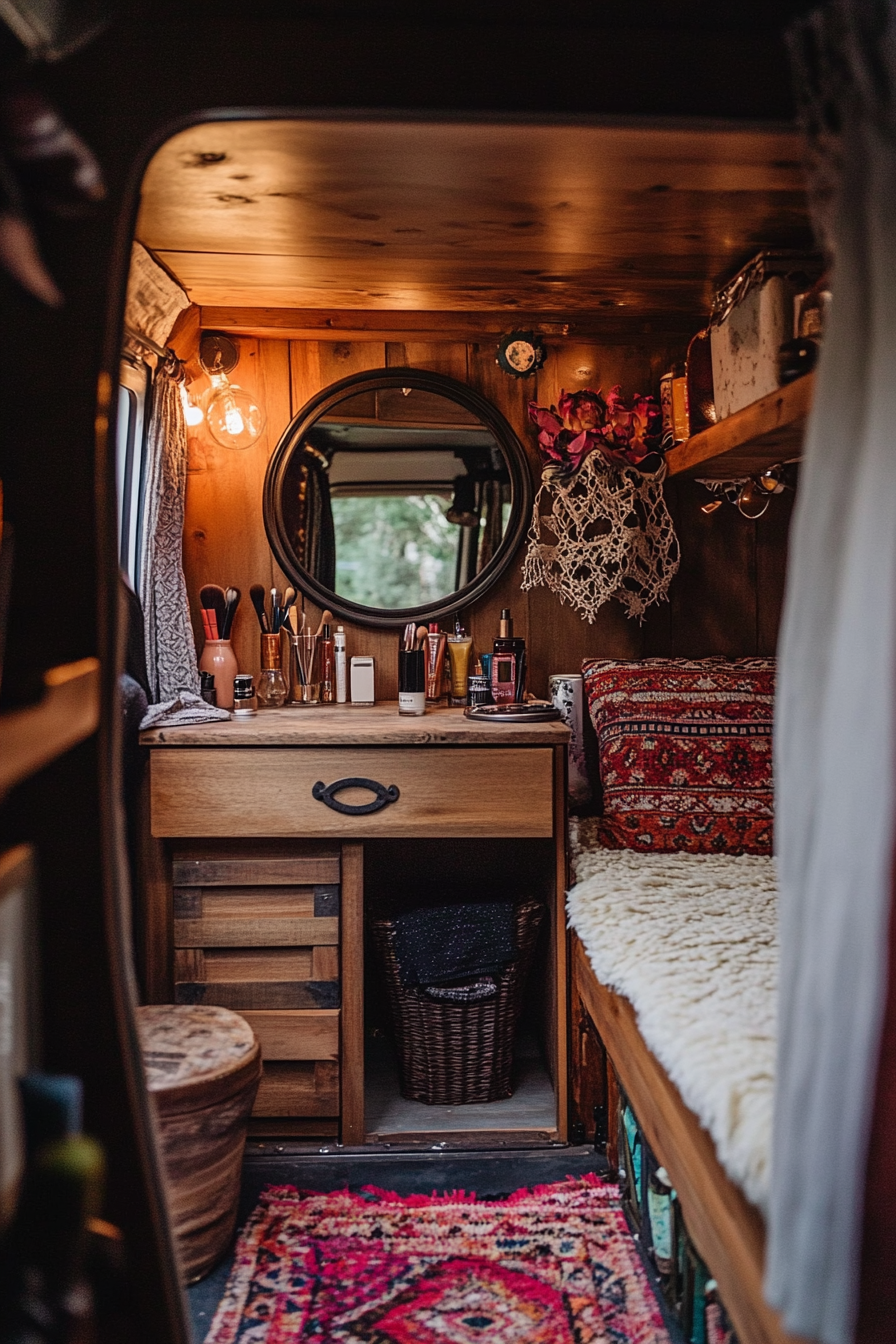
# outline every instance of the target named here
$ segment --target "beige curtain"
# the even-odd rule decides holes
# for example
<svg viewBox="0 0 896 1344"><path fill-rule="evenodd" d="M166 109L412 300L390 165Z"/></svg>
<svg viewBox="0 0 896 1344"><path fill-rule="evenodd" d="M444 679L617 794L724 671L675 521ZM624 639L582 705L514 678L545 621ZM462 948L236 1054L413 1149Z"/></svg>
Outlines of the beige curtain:
<svg viewBox="0 0 896 1344"><path fill-rule="evenodd" d="M766 1290L790 1332L830 1344L851 1344L857 1312L865 1167L888 971L887 948L896 801L896 211L896 7L893 0L839 0L801 22L790 34L811 158L811 187L818 233L833 258L833 306L819 366L791 541L776 707L776 834L780 887L781 952L778 1059Z"/></svg>
<svg viewBox="0 0 896 1344"><path fill-rule="evenodd" d="M199 678L182 563L183 532L187 471L187 436L180 390L183 369L173 357L159 366L154 380L152 409L147 438L146 508L141 563L141 596L144 612L147 667L151 703L170 701L184 690L199 694Z"/></svg>

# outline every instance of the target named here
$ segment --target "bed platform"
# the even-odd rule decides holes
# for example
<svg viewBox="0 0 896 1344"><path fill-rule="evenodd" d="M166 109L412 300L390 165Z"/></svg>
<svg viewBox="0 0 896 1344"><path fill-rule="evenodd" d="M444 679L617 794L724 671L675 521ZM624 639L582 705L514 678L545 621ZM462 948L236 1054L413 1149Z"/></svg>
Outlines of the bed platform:
<svg viewBox="0 0 896 1344"><path fill-rule="evenodd" d="M621 1086L647 1140L675 1187L690 1237L714 1277L741 1344L794 1344L762 1297L765 1227L760 1206L767 1191L773 1049L775 937L768 934L775 897L762 899L763 880L756 866L770 861L746 860L759 900L753 901L751 885L715 899L682 876L682 868L702 863L699 857L675 855L670 869L676 879L663 885L649 863L642 875L636 862L645 856L590 850L573 830L573 876L580 880L570 893L572 1021L589 1019L606 1051L605 1078L585 1086L585 1095L603 1097L612 1118ZM683 1050L679 1039L689 1010L693 1018L696 1004L703 1022L713 1024ZM608 1157L616 1164L615 1125L609 1120ZM709 947L694 944L694 929L709 930ZM643 966L639 954L647 929L654 931ZM705 1051L717 1051L708 1070ZM716 1028L724 1048L710 1038Z"/></svg>
<svg viewBox="0 0 896 1344"><path fill-rule="evenodd" d="M761 1290L765 1235L763 1217L725 1173L717 1157L713 1142L645 1043L638 1029L632 1003L598 982L580 939L574 933L571 946L573 990L591 1019L651 1145L673 1180L692 1239L718 1282L720 1292L737 1331L740 1344L794 1344L794 1337L782 1330L776 1314L765 1304Z"/></svg>

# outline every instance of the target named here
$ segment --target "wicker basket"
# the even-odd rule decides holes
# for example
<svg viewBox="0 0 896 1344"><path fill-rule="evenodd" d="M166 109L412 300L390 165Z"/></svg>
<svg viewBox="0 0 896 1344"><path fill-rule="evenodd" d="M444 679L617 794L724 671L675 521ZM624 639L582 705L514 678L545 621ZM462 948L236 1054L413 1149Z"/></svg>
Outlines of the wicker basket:
<svg viewBox="0 0 896 1344"><path fill-rule="evenodd" d="M496 1101L512 1096L511 1077L514 1032L522 1007L523 993L545 908L537 902L527 902L516 906L516 931L517 959L494 978L498 991L489 997L459 1001L431 998L423 988L402 986L394 946L394 923L387 919L371 920L371 928L386 980L400 1057L402 1097L432 1105L458 1105Z"/></svg>

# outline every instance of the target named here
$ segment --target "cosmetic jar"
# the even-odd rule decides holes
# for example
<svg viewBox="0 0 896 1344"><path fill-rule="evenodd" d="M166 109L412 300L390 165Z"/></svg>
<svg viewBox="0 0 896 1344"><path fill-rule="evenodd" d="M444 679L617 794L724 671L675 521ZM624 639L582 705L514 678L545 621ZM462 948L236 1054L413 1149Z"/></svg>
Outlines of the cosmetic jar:
<svg viewBox="0 0 896 1344"><path fill-rule="evenodd" d="M238 674L234 679L233 702L233 718L247 718L257 715L257 703L251 674Z"/></svg>
<svg viewBox="0 0 896 1344"><path fill-rule="evenodd" d="M399 649L398 658L398 711L400 715L419 716L425 714L426 700L426 652L423 648L411 650Z"/></svg>
<svg viewBox="0 0 896 1344"><path fill-rule="evenodd" d="M489 677L483 674L471 674L468 678L467 684L468 688L468 701L471 706L492 704L492 698Z"/></svg>

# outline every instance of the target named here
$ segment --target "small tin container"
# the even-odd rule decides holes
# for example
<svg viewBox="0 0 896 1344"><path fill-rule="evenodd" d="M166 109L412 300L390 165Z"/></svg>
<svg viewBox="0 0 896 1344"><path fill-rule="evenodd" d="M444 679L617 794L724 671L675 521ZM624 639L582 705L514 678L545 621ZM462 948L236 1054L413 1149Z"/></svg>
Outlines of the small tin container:
<svg viewBox="0 0 896 1344"><path fill-rule="evenodd" d="M237 674L234 679L234 698L232 714L234 718L247 718L257 715L257 701L254 688L253 677L249 674Z"/></svg>
<svg viewBox="0 0 896 1344"><path fill-rule="evenodd" d="M471 674L468 678L468 701L471 706L492 704L491 690L489 677L483 674Z"/></svg>

